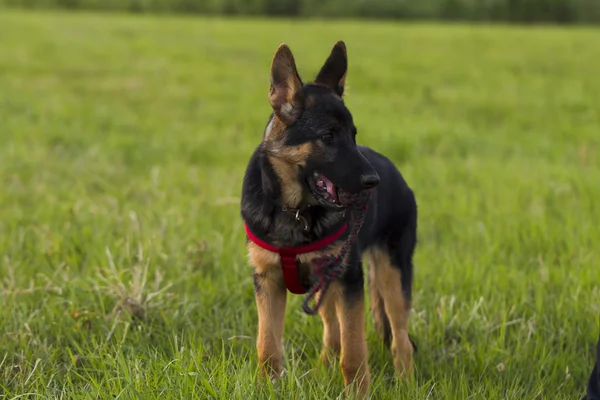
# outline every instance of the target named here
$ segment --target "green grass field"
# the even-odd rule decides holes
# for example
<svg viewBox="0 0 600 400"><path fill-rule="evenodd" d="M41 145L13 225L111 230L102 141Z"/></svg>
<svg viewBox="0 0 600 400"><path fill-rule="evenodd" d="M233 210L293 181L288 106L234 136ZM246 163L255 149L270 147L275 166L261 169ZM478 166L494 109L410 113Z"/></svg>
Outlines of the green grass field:
<svg viewBox="0 0 600 400"><path fill-rule="evenodd" d="M391 157L416 193L420 211L411 333L418 343L416 383L397 382L389 354L378 341L370 316L368 327L373 399L576 399L584 393L599 329L600 275L598 264L600 241L600 90L598 29L522 28L350 22L306 22L10 12L0 11L0 349L0 398L238 399L339 399L344 390L340 369L327 370L318 363L322 329L319 318L303 314L300 297L289 297L286 330L287 375L279 385L256 386L257 363L254 345L257 325L251 271L247 262L238 202L247 158L259 142L270 110L267 98L270 60L280 42L290 44L303 79L312 79L338 38L347 41L350 62L348 103L360 132L358 140Z"/></svg>

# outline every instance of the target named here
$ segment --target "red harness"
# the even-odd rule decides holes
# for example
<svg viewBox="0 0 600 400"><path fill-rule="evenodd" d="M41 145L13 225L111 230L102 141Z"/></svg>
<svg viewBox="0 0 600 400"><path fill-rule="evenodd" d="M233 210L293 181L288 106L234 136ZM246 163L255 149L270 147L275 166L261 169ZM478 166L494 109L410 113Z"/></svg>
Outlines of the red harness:
<svg viewBox="0 0 600 400"><path fill-rule="evenodd" d="M305 245L297 247L289 247L279 248L264 241L259 238L251 232L244 220L244 227L248 238L260 247L269 251L274 252L279 254L281 258L281 264L285 285L290 292L296 294L303 294L308 291L302 284L299 278L297 261L296 257L301 254L313 252L321 249L331 244L341 237L348 227L348 223L346 223L337 231L315 242Z"/></svg>

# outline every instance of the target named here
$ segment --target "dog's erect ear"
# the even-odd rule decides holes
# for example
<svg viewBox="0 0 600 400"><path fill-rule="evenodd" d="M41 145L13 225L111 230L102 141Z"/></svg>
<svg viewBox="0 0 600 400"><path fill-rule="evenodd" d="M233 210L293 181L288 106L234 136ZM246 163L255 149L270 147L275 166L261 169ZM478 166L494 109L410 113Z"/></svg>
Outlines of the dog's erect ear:
<svg viewBox="0 0 600 400"><path fill-rule="evenodd" d="M334 46L328 58L318 74L315 83L317 83L328 87L334 90L340 97L343 95L344 91L346 75L348 64L346 47L344 41L338 41Z"/></svg>
<svg viewBox="0 0 600 400"><path fill-rule="evenodd" d="M286 44L281 44L278 48L273 58L271 69L271 85L269 95L269 101L276 115L285 123L289 125L295 122L300 116L303 110L302 95L302 83L296 68L295 61L291 51Z"/></svg>

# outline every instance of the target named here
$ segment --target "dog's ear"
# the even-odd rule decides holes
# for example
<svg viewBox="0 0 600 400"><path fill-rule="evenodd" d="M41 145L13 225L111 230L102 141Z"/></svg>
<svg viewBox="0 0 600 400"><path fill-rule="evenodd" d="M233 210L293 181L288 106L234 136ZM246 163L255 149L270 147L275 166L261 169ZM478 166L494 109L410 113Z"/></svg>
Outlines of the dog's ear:
<svg viewBox="0 0 600 400"><path fill-rule="evenodd" d="M276 51L272 61L271 72L271 83L269 95L269 101L276 115L285 123L289 125L295 122L300 116L303 110L302 88L303 84L297 71L294 58L290 49L286 44L281 44Z"/></svg>
<svg viewBox="0 0 600 400"><path fill-rule="evenodd" d="M317 83L328 87L335 91L340 97L343 96L348 64L346 47L344 41L338 41L334 46L329 56L317 76L315 83Z"/></svg>

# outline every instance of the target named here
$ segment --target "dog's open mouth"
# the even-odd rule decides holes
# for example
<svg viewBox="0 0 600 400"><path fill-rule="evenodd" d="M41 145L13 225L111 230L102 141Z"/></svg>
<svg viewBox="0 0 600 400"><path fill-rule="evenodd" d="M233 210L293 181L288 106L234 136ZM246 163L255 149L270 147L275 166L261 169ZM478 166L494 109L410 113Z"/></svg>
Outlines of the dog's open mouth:
<svg viewBox="0 0 600 400"><path fill-rule="evenodd" d="M339 202L338 189L331 180L330 180L322 174L316 171L315 170L309 179L309 183L311 187L313 194L317 201L323 205L335 208L343 208L344 206Z"/></svg>

